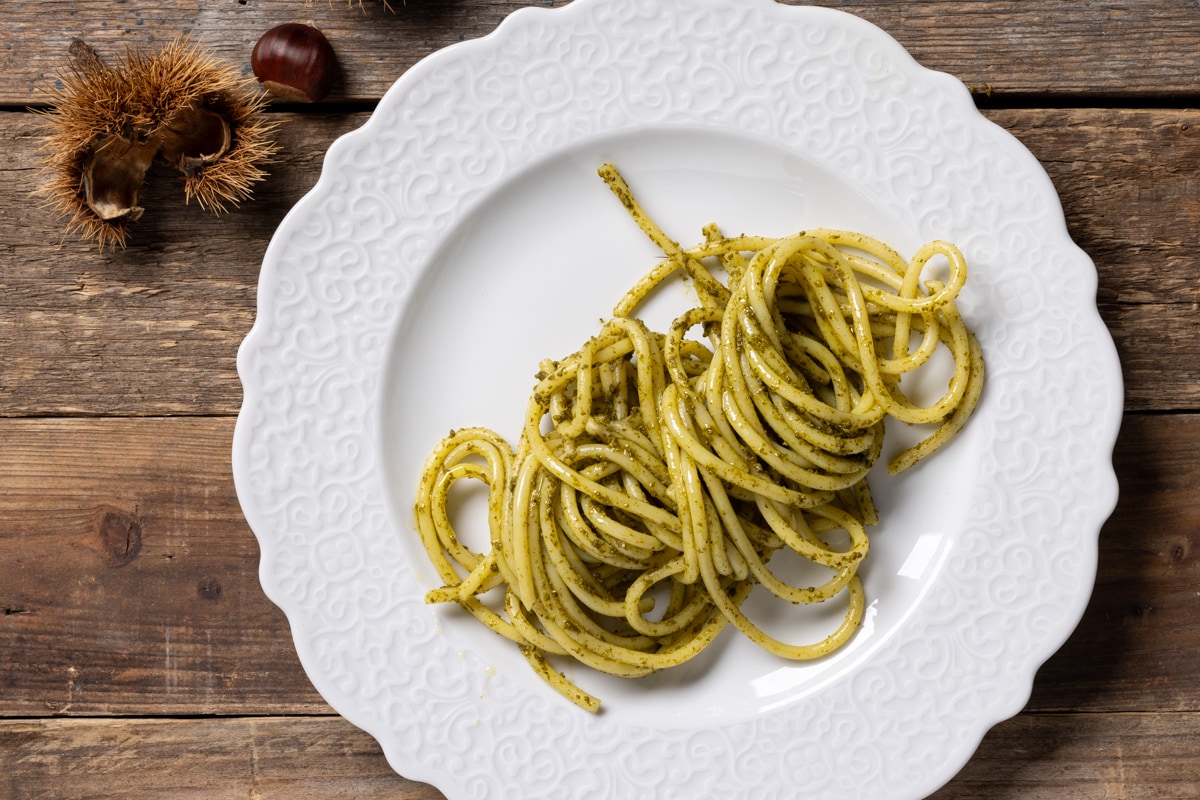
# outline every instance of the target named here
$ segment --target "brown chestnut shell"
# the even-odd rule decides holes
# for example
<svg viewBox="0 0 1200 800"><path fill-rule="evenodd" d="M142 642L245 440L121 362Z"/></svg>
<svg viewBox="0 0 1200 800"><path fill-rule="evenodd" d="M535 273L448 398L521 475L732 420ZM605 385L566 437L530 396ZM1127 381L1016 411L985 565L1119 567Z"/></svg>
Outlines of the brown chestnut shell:
<svg viewBox="0 0 1200 800"><path fill-rule="evenodd" d="M251 66L255 75L267 91L282 99L297 102L316 102L328 95L335 82L338 70L336 55L328 40L320 30L310 25L298 23L285 23L272 28L262 35L251 52Z"/></svg>

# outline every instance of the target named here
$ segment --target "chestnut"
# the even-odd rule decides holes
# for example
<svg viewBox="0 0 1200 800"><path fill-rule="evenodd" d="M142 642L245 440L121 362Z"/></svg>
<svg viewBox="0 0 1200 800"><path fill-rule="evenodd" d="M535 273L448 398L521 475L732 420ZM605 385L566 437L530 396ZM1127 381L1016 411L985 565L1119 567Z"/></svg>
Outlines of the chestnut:
<svg viewBox="0 0 1200 800"><path fill-rule="evenodd" d="M314 102L323 99L330 91L337 75L337 63L334 50L322 32L313 26L299 23L285 23L270 29L256 43L251 54L251 65L255 75L266 90L277 97L296 102Z"/></svg>

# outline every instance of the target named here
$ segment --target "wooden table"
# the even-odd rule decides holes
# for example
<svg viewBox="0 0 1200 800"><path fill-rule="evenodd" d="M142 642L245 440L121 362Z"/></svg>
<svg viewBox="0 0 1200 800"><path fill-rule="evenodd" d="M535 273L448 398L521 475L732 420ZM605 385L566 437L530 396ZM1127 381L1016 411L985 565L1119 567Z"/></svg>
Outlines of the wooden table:
<svg viewBox="0 0 1200 800"><path fill-rule="evenodd" d="M384 89L421 57L455 41L488 33L522 2L511 0L410 0L390 13L373 0L358 8L296 0L86 0L27 3L0 0L0 179L0 798L206 798L441 798L437 790L393 774L373 740L338 717L313 690L296 659L285 620L258 587L256 542L239 510L230 472L231 437L241 398L234 354L254 320L256 283L262 252L285 211L317 181L324 150L336 136L362 125ZM1061 195L1071 233L1098 264L1100 307L1123 358L1127 407L1115 458L1123 495L1102 534L1097 590L1077 631L1040 672L1024 712L994 729L962 772L935 796L940 799L1200 797L1200 459L1200 311L1200 113L1190 107L1200 101L1200 7L1177 0L968 1L828 0L885 28L923 64L955 75L973 89L983 113L1018 136L1044 164ZM246 70L256 37L276 23L311 20L325 31L340 55L345 77L328 100L312 107L277 108L284 158L250 204L220 217L186 206L171 181L156 181L144 196L147 213L126 250L104 254L70 236L36 200L39 118L73 35L110 54L187 34Z"/></svg>

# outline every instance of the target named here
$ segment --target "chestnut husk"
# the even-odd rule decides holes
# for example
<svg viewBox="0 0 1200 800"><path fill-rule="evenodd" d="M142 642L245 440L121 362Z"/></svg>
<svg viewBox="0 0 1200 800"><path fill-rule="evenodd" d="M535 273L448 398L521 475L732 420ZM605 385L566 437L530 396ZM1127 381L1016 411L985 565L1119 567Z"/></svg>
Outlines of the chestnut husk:
<svg viewBox="0 0 1200 800"><path fill-rule="evenodd" d="M69 69L63 72L50 109L45 111L46 131L43 138L42 183L37 191L57 213L67 218L67 231L97 242L102 250L126 245L130 225L144 214L137 197L156 157L174 166L182 175L186 199L217 213L250 198L252 186L266 177L265 168L278 150L273 141L275 125L263 115L266 99L253 80L243 77L238 69L215 59L201 46L179 38L153 53L129 50L112 66L107 65L90 46L78 39L71 42Z"/></svg>

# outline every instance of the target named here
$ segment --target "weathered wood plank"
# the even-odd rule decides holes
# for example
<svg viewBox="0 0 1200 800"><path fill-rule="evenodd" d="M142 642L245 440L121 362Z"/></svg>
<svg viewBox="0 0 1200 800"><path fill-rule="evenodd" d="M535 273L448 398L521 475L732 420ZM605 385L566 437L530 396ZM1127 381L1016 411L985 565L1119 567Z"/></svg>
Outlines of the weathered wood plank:
<svg viewBox="0 0 1200 800"><path fill-rule="evenodd" d="M329 800L338 799L440 800L443 796L433 788L398 776L388 765L375 741L337 716L324 718L147 719L127 720L97 719L77 720L0 721L0 794L9 800L255 800Z"/></svg>
<svg viewBox="0 0 1200 800"><path fill-rule="evenodd" d="M233 491L230 461L232 418L148 418L128 420L7 420L0 423L0 644L0 715L108 714L325 713L329 710L305 678L292 646L286 619L264 596L257 580L258 550Z"/></svg>
<svg viewBox="0 0 1200 800"><path fill-rule="evenodd" d="M328 713L294 657L285 618L263 596L257 578L257 546L237 506L228 463L233 420L226 418L0 420L0 608L0 716ZM1123 490L1119 507L1103 531L1097 589L1078 631L1038 675L1031 710L1200 711L1200 664L1193 655L1200 646L1200 511L1192 501L1200 474L1193 450L1200 439L1200 417L1189 415L1127 415L1115 457Z"/></svg>
<svg viewBox="0 0 1200 800"><path fill-rule="evenodd" d="M1101 273L1098 299L1105 305L1172 302L1190 304L1200 297L1195 247L1200 237L1196 222L1200 217L1200 116L1193 111L1118 109L987 110L984 114L1016 136L1044 166L1061 197L1070 234L1097 263Z"/></svg>
<svg viewBox="0 0 1200 800"><path fill-rule="evenodd" d="M928 800L1063 800L1067 798L1110 800L1121 798L1161 798L1165 800L1200 797L1200 763L1195 759L1197 738L1200 734L1200 714L1157 713L1153 714L1022 714L996 726L984 739L974 756L951 782Z"/></svg>
<svg viewBox="0 0 1200 800"><path fill-rule="evenodd" d="M462 39L478 37L492 31L507 14L526 5L564 5L566 0L538 3L492 0L467 3L409 0L392 4L395 13L387 11L382 0L366 0L352 7L344 0L310 2L298 0L270 3L251 1L215 4L192 0L157 4L153 7L125 1L68 2L49 0L34 7L19 8L7 3L5 10L9 46L0 51L0 63L9 76L0 89L0 105L42 104L65 63L65 50L72 36L82 38L110 61L128 50L150 50L173 38L187 36L208 46L214 55L250 73L250 56L254 43L267 29L284 22L308 22L323 30L338 55L342 76L327 101L377 99L404 71L426 55ZM57 24L47 25L46 18L57 18Z"/></svg>
<svg viewBox="0 0 1200 800"><path fill-rule="evenodd" d="M128 250L103 254L78 241L63 238L59 221L28 200L35 183L36 121L27 113L0 114L0 206L9 209L10 224L0 231L0 350L7 354L0 368L0 415L236 413L241 393L235 370L236 349L253 321L257 276L262 254L282 216L317 181L324 152L335 137L362 124L366 114L285 115L282 130L283 160L249 205L220 217L184 205L169 177L149 185L146 213ZM1200 264L1195 257L1200 220L1200 118L1196 111L1026 110L989 111L990 116L1021 139L1045 165L1060 193L1071 233L1096 262L1100 275L1099 301L1123 359L1130 410L1194 409L1200 407L1200 341L1195 334L1195 304L1200 294Z"/></svg>
<svg viewBox="0 0 1200 800"><path fill-rule="evenodd" d="M282 217L316 182L326 148L337 136L362 124L365 115L282 116L279 139L283 154L250 203L220 216L185 203L177 180L165 171L152 175L143 195L146 210L129 249L102 253L93 246L63 235L61 221L30 198L36 186L38 121L30 114L0 114L4 147L0 152L0 205L9 217L0 232L0 348L7 354L0 366L0 415L58 413L101 414L236 413L241 393L235 362L237 347L253 323L258 273L263 252Z"/></svg>
<svg viewBox="0 0 1200 800"><path fill-rule="evenodd" d="M1121 709L1126 710L1200 710L1200 664L1194 654L1200 646L1200 631L1195 622L1200 616L1200 506L1194 501L1200 481L1200 468L1195 455L1200 439L1200 418L1194 416L1126 415L1113 457L1121 492L1116 510L1101 531L1097 582L1089 605L1075 633L1039 672L1028 707L1037 710Z"/></svg>
<svg viewBox="0 0 1200 800"><path fill-rule="evenodd" d="M239 800L332 800L339 797L360 800L441 800L444 796L432 787L397 776L388 766L375 741L340 718L285 718L0 721L0 790L8 800ZM1022 714L993 728L961 772L930 800L1060 800L1064 798L1194 798L1200 795L1200 766L1193 756L1200 731L1200 713L1164 713L1156 714Z"/></svg>
<svg viewBox="0 0 1200 800"><path fill-rule="evenodd" d="M1061 197L1070 235L1095 260L1099 274L1098 303L1116 342L1126 380L1126 404L1129 409L1196 409L1200 403L1200 341L1195 332L1196 305L1200 298L1200 263L1195 256L1200 239L1200 116L1191 111L1093 110L990 111L988 116L1017 136L1044 165Z"/></svg>
<svg viewBox="0 0 1200 800"><path fill-rule="evenodd" d="M0 89L0 105L43 104L64 62L65 47L71 37L82 37L110 56L130 48L147 48L183 34L209 44L217 56L248 71L250 52L259 35L280 22L309 21L323 29L339 54L344 76L329 101L374 99L419 59L447 45L488 34L511 12L526 6L564 6L566 0L480 0L470 3L417 0L393 3L394 13L386 11L381 0L363 0L362 9L349 7L345 0L229 3L176 2L149 7L129 2L45 0L39 3L5 3L6 46L0 50L0 68L7 77ZM884 28L926 66L950 73L981 92L1072 96L1088 92L1130 97L1195 96L1193 53L1200 49L1200 31L1190 4L1129 0L1072 0L1048 5L1002 0L962 3L885 0L817 0L816 5L833 6L856 14Z"/></svg>

